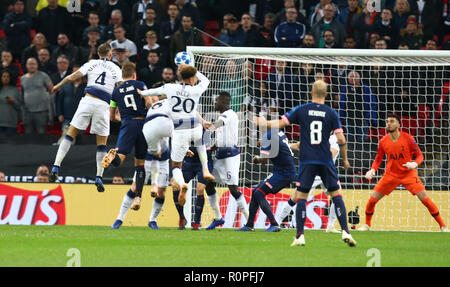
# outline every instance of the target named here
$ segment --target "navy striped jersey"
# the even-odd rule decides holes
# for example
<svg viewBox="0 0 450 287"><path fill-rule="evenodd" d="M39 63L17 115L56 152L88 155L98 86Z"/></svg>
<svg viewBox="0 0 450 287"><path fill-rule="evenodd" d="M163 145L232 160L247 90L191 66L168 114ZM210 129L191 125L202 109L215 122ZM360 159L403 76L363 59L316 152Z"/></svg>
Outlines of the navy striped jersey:
<svg viewBox="0 0 450 287"><path fill-rule="evenodd" d="M137 89L142 90L148 89L147 88L144 82L133 80L128 80L123 83L118 87L114 89L110 103L110 107L118 107L120 114L122 120L126 120L131 119L137 117L146 117L147 110L145 106L145 100L141 97L137 91Z"/></svg>
<svg viewBox="0 0 450 287"><path fill-rule="evenodd" d="M325 104L311 103L306 103L308 104L299 105L281 117L287 124L298 124L300 127L300 164L334 164L330 150L329 136L333 132L335 133L341 131L342 129L338 115L334 109Z"/></svg>
<svg viewBox="0 0 450 287"><path fill-rule="evenodd" d="M268 130L268 132L263 135L261 142L261 157L269 158L274 166L273 171L283 172L284 171L294 171L295 173L296 167L295 169L294 155L289 145L289 141L283 131L277 130ZM272 134L272 131L277 131L277 134Z"/></svg>

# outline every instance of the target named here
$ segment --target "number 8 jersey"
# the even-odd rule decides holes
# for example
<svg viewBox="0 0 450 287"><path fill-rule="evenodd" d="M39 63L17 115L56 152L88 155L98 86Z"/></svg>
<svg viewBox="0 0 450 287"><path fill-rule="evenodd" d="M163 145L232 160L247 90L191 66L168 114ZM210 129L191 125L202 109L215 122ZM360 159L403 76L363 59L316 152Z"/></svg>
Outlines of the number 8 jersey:
<svg viewBox="0 0 450 287"><path fill-rule="evenodd" d="M297 106L281 117L287 124L298 124L300 127L300 162L303 164L328 164L333 163L329 140L331 133L343 132L338 115L335 110L325 104L311 103Z"/></svg>

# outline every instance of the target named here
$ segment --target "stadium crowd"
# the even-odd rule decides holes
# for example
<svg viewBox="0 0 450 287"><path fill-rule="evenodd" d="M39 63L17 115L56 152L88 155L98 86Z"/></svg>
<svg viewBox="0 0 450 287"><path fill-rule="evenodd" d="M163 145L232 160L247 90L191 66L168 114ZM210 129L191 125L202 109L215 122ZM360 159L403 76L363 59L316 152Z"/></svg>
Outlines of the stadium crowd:
<svg viewBox="0 0 450 287"><path fill-rule="evenodd" d="M144 81L148 87L155 87L174 80L176 66L173 62L174 55L189 45L314 48L411 49L450 49L450 16L446 0L379 0L381 12L371 12L367 5L367 0L201 0L10 0L0 3L0 45L1 57L0 76L0 133L47 133L64 134L83 94L86 83L82 80L68 85L54 96L50 94L51 88L90 59L98 57L95 49L102 43L108 42L114 50L113 61L119 66L128 61L136 62L138 69L138 80ZM321 67L305 64L295 69L285 63L270 62L270 70L256 74L252 88L261 87L263 91L268 91L268 106L278 109L280 113L300 102L304 93L309 91L308 83L321 77L333 84L332 99L342 118L365 119L370 123L348 122L349 128L355 127L355 134L368 134L367 126L378 126L378 118L383 119L382 111L396 109L406 115L418 108L411 104L423 102L419 97L420 92L400 88L404 86L414 87L414 83L392 82L396 72L386 67L378 67L356 71L351 66ZM401 75L405 81L411 78L425 81L445 78L436 76L435 71L425 71L425 76L413 70ZM428 86L437 89L433 94L438 94L445 83L441 81ZM434 110L441 99L434 99L424 111ZM386 98L388 94L398 98L397 107L388 106L393 100ZM280 78L284 85L282 89L269 86L279 84ZM228 84L240 81L231 79ZM247 104L258 99L248 99Z"/></svg>

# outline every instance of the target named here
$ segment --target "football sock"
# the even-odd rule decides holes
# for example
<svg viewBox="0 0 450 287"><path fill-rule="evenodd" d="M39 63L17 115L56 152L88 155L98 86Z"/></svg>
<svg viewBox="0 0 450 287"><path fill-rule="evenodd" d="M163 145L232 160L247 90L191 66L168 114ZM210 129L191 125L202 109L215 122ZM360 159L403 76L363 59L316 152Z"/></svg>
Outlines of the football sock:
<svg viewBox="0 0 450 287"><path fill-rule="evenodd" d="M159 161L157 160L153 160L151 161L150 162L151 183L153 184L157 184L157 182L159 171Z"/></svg>
<svg viewBox="0 0 450 287"><path fill-rule="evenodd" d="M136 186L136 195L140 197L142 197L142 193L145 179L145 170L144 166L138 166L135 168L136 182L135 180Z"/></svg>
<svg viewBox="0 0 450 287"><path fill-rule="evenodd" d="M369 226L371 226L371 220L374 213L375 207L376 203L377 205L378 200L372 196L371 195L366 205L365 216L365 223Z"/></svg>
<svg viewBox="0 0 450 287"><path fill-rule="evenodd" d="M60 144L56 155L54 165L57 166L61 166L61 164L66 155L70 148L73 141L73 139L71 136L67 135L66 135Z"/></svg>
<svg viewBox="0 0 450 287"><path fill-rule="evenodd" d="M290 197L289 200L287 202L290 207L295 207L293 206L297 203L295 202L294 202Z"/></svg>
<svg viewBox="0 0 450 287"><path fill-rule="evenodd" d="M246 226L250 228L254 228L254 223L257 211L259 207L258 201L255 197L255 190L252 195L249 206L249 216L247 220Z"/></svg>
<svg viewBox="0 0 450 287"><path fill-rule="evenodd" d="M161 198L156 197L153 202L152 206L152 210L150 215L149 222L154 221L156 221L158 216L162 210L165 199L165 197Z"/></svg>
<svg viewBox="0 0 450 287"><path fill-rule="evenodd" d="M208 159L207 155L206 146L204 145L202 145L197 147L196 146L198 154L201 165L203 170L209 170L208 167Z"/></svg>
<svg viewBox="0 0 450 287"><path fill-rule="evenodd" d="M184 207L180 205L178 201L178 197L180 192L180 190L173 190L173 198L175 205L176 208L180 218L181 219L185 218L183 208Z"/></svg>
<svg viewBox="0 0 450 287"><path fill-rule="evenodd" d="M102 161L104 157L107 153L107 149L106 145L98 145L97 148L96 156L97 170L97 175L95 176L102 177L103 175L104 169L102 165Z"/></svg>
<svg viewBox="0 0 450 287"><path fill-rule="evenodd" d="M115 158L111 161L111 165L114 167L119 167L121 164L121 160L118 154L119 153L116 153Z"/></svg>
<svg viewBox="0 0 450 287"><path fill-rule="evenodd" d="M215 220L219 220L222 219L222 216L220 211L218 198L216 193L209 195L208 193L207 198L212 210L213 210L214 218Z"/></svg>
<svg viewBox="0 0 450 287"><path fill-rule="evenodd" d="M117 219L123 221L129 209L133 202L136 195L131 189L125 194L125 195L123 199Z"/></svg>
<svg viewBox="0 0 450 287"><path fill-rule="evenodd" d="M248 207L244 196L239 190L238 192L238 187L235 185L230 185L228 186L231 194L236 200L237 205L238 207L242 212L248 221L249 213Z"/></svg>
<svg viewBox="0 0 450 287"><path fill-rule="evenodd" d="M179 186L181 190L182 185L185 184L184 178L181 169L178 167L173 167L172 171L173 177L176 183L179 185Z"/></svg>
<svg viewBox="0 0 450 287"><path fill-rule="evenodd" d="M335 206L336 215L341 227L341 229L349 233L349 231L347 221L347 216L345 204L341 195L338 195L331 198Z"/></svg>
<svg viewBox="0 0 450 287"><path fill-rule="evenodd" d="M206 188L205 188L207 195L212 195L216 194L215 185L215 183L213 182L209 182L206 184Z"/></svg>
<svg viewBox="0 0 450 287"><path fill-rule="evenodd" d="M336 219L336 217L335 204L332 202L329 209L328 222L328 226L334 226Z"/></svg>
<svg viewBox="0 0 450 287"><path fill-rule="evenodd" d="M306 199L301 199L297 202L296 209L296 228L297 232L296 236L297 240L304 232L304 227L306 220Z"/></svg>
<svg viewBox="0 0 450 287"><path fill-rule="evenodd" d="M279 222L280 222L288 216L292 210L294 205L295 205L295 201L294 203L290 198L284 205L283 203L283 207L281 211L277 217L278 221ZM293 203L292 205L290 204Z"/></svg>
<svg viewBox="0 0 450 287"><path fill-rule="evenodd" d="M194 222L196 223L200 223L201 221L201 217L205 201L204 195L197 195L195 201L195 209Z"/></svg>
<svg viewBox="0 0 450 287"><path fill-rule="evenodd" d="M254 197L257 202L258 202L259 206L269 220L271 225L274 226L278 226L278 224L271 210L271 208L269 202L266 200L265 195L264 193L256 189L253 193L252 197L252 201Z"/></svg>
<svg viewBox="0 0 450 287"><path fill-rule="evenodd" d="M440 215L439 210L435 203L428 197L427 196L422 202L427 208L430 213L439 225L441 227L442 227L446 226L443 220Z"/></svg>

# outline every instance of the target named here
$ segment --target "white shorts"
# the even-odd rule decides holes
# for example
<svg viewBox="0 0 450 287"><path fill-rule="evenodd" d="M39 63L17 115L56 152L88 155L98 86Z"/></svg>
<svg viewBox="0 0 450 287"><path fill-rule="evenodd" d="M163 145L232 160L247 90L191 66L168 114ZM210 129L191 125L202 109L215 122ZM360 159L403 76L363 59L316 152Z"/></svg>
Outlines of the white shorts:
<svg viewBox="0 0 450 287"><path fill-rule="evenodd" d="M214 165L213 174L216 179L216 182L220 184L233 185L239 185L239 181L240 159L240 154L231 157L220 159L214 159Z"/></svg>
<svg viewBox="0 0 450 287"><path fill-rule="evenodd" d="M91 122L90 134L95 134L101 136L108 136L110 132L110 118L109 105L105 101L92 97L88 96L84 96L80 101L79 105L76 111L70 124L79 130L86 130Z"/></svg>
<svg viewBox="0 0 450 287"><path fill-rule="evenodd" d="M148 145L148 151L153 154L159 153L163 149L168 146L168 138L172 136L173 130L173 122L169 118L163 117L157 117L144 124L143 129L143 133Z"/></svg>
<svg viewBox="0 0 450 287"><path fill-rule="evenodd" d="M325 194L328 196L330 195L328 191L325 187L320 177L321 176L316 176L312 185L312 188L311 186L310 192L313 191L320 185L321 188L324 189Z"/></svg>
<svg viewBox="0 0 450 287"><path fill-rule="evenodd" d="M171 153L171 157L172 161L177 162L182 162L192 142L195 147L203 145L202 139L203 135L203 127L200 125L192 129L178 129L180 130L175 129L173 132L172 140Z"/></svg>

